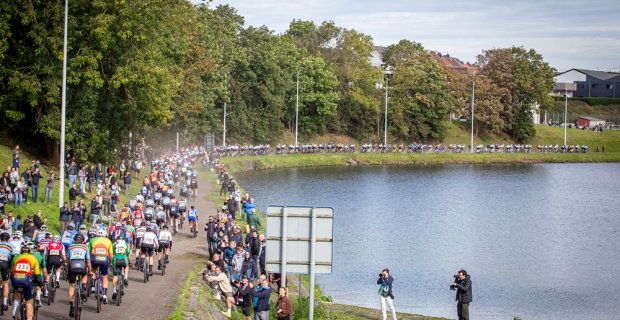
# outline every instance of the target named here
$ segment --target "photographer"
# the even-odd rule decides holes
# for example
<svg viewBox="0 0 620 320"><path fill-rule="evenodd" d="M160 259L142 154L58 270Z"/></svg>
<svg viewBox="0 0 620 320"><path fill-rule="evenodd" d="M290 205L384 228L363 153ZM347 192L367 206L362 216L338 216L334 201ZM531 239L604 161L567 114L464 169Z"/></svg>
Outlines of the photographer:
<svg viewBox="0 0 620 320"><path fill-rule="evenodd" d="M379 279L377 280L377 284L380 285L378 292L380 296L382 316L382 320L387 320L386 304L391 311L393 320L396 320L396 313L393 305L393 301L394 297L392 291L393 277L389 275L389 269L385 268L379 275Z"/></svg>
<svg viewBox="0 0 620 320"><path fill-rule="evenodd" d="M460 270L458 274L454 275L455 280L450 286L451 290L456 290L457 312L459 320L469 320L469 305L472 301L472 283L469 276L465 270Z"/></svg>

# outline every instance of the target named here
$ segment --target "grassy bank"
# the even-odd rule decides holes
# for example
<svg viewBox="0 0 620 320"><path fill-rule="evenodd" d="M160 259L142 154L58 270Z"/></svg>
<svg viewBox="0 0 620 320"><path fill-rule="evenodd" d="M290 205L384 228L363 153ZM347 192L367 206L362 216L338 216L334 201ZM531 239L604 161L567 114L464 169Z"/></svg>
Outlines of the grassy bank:
<svg viewBox="0 0 620 320"><path fill-rule="evenodd" d="M498 164L521 163L579 163L602 162L620 162L620 152L609 152L601 153L591 152L584 154L540 154L536 153L524 154L416 154L356 154L290 155L222 158L221 162L226 165L230 172L241 172L251 170L256 170L301 167L336 166L359 165L431 165L454 164Z"/></svg>

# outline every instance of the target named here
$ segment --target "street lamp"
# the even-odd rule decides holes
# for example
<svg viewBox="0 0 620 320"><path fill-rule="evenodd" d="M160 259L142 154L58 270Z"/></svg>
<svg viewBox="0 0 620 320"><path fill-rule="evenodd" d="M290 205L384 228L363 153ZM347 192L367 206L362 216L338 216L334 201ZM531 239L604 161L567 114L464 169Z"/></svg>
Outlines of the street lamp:
<svg viewBox="0 0 620 320"><path fill-rule="evenodd" d="M60 155L60 171L59 176L60 180L59 197L59 208L63 207L64 199L64 182L65 172L64 168L65 160L65 129L66 107L66 95L67 87L66 83L67 73L67 49L68 17L68 0L65 0L64 32L63 53L62 87L61 108Z"/></svg>
<svg viewBox="0 0 620 320"><path fill-rule="evenodd" d="M565 105L564 124L564 144L563 144L564 146L567 145L567 100L568 96L567 91L568 91L566 87L565 89Z"/></svg>
<svg viewBox="0 0 620 320"><path fill-rule="evenodd" d="M474 153L474 119L475 99L475 72L474 75L472 83L472 87L471 108L471 129L470 148L470 153Z"/></svg>
<svg viewBox="0 0 620 320"><path fill-rule="evenodd" d="M299 102L299 71L297 71L296 84L296 106L295 125L295 146L299 145L298 144L298 122Z"/></svg>
<svg viewBox="0 0 620 320"><path fill-rule="evenodd" d="M385 82L385 100L384 121L384 139L383 146L387 145L387 123L388 115L387 117L388 105L388 97L389 77L394 73L390 70L383 70L383 74ZM377 89L382 89L382 83L377 83L376 85Z"/></svg>

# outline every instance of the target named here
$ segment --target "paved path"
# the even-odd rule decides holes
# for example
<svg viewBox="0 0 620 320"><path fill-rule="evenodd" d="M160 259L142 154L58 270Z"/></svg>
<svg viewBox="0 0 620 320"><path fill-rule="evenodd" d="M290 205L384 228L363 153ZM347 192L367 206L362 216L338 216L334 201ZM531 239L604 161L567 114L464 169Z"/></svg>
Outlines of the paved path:
<svg viewBox="0 0 620 320"><path fill-rule="evenodd" d="M130 282L120 308L112 301L107 305L102 305L101 313L97 314L94 299L89 299L82 312L82 319L86 320L95 319L114 319L123 320L136 319L147 320L164 319L176 308L176 302L188 273L192 270L202 261L206 261L208 253L206 249L206 238L203 226L206 219L206 212L210 215L214 213L215 203L206 199L206 195L213 192L214 184L201 174L199 178L199 198L194 202L190 202L190 205L196 205L199 213L199 233L196 239L191 237L187 223L173 239L173 248L165 276L158 275L156 264L154 266L154 275L147 283L143 283L142 273L135 270L130 270L129 278ZM51 306L47 306L45 297L43 299L44 304L39 314L39 319L69 319L68 282L62 282L61 287L57 292L55 301ZM111 301L112 293L112 283L110 279L110 288L108 292L108 297Z"/></svg>

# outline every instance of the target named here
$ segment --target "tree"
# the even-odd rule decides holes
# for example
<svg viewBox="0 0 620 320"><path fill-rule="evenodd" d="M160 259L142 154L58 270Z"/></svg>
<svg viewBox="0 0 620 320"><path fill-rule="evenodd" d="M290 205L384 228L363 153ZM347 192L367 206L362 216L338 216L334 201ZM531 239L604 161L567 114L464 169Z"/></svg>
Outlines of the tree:
<svg viewBox="0 0 620 320"><path fill-rule="evenodd" d="M395 70L389 84L391 90L388 108L388 117L390 132L398 139L408 141L440 141L445 137L446 131L445 122L447 118L451 101L450 94L451 89L447 74L434 57L419 44L406 40L402 40L397 44L389 46L384 52L383 59L384 64Z"/></svg>
<svg viewBox="0 0 620 320"><path fill-rule="evenodd" d="M526 142L536 135L532 120L532 108L537 104L543 110L550 108L553 102L548 93L553 90L555 70L544 61L542 56L532 49L526 50L522 47L513 47L509 48L487 50L478 56L478 63L481 68L481 75L489 80L497 89L497 93L503 107L502 115L505 130L520 142Z"/></svg>

